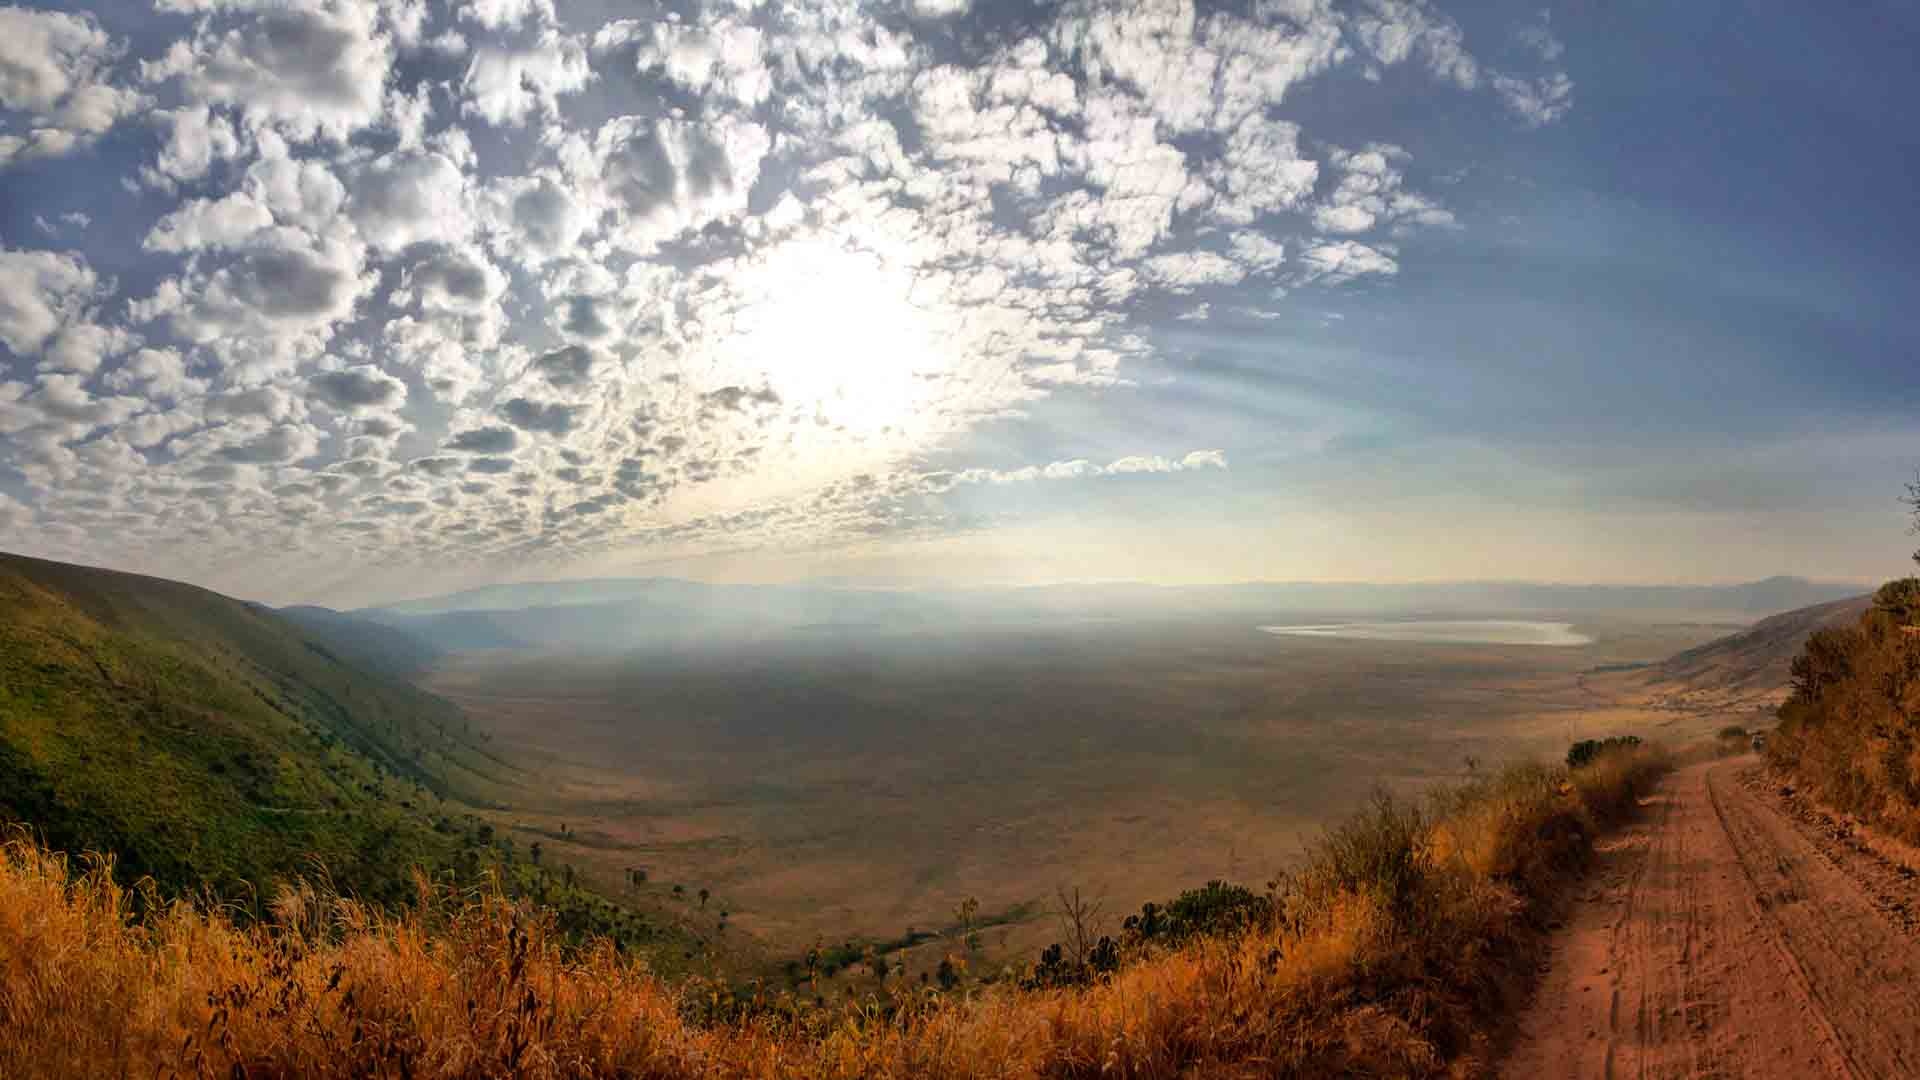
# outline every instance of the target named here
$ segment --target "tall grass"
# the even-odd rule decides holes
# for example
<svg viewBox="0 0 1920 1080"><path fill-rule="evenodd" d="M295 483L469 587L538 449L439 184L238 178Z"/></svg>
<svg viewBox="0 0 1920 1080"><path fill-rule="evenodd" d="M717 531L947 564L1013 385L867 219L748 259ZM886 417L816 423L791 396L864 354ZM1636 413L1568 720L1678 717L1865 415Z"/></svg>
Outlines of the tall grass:
<svg viewBox="0 0 1920 1080"><path fill-rule="evenodd" d="M1592 836L1627 814L1664 765L1656 750L1610 751L1578 770L1523 765L1417 804L1383 797L1325 837L1299 870L1275 882L1257 921L1232 933L1137 949L1117 971L1077 986L979 986L947 994L919 987L818 1008L777 994L719 1016L706 986L665 982L605 943L566 948L550 916L483 889L461 893L419 882L419 902L398 915L306 886L280 895L267 921L243 923L183 904L136 906L99 857L74 862L21 836L0 846L0 1076L495 1077L1088 1077L1438 1075L1469 1070L1484 1056L1484 1031L1533 963L1539 902L1588 856Z"/></svg>

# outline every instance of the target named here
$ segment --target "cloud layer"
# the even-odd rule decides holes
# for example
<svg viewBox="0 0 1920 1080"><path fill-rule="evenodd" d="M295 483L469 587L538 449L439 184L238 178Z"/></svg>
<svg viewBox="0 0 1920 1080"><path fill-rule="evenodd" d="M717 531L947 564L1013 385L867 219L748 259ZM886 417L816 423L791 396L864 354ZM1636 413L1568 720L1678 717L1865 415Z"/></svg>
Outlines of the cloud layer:
<svg viewBox="0 0 1920 1080"><path fill-rule="evenodd" d="M1298 1L1202 11L1178 0L1065 3L1013 24L956 0L872 4L716 2L688 15L652 10L583 26L541 0L160 0L132 39L90 15L0 8L0 169L127 168L97 208L47 214L0 249L1 543L134 564L168 551L178 572L278 574L313 565L402 576L410 564L493 573L623 551L682 554L765 545L838 543L955 527L943 500L955 487L1146 473L1168 482L1228 464L1221 453L1150 443L1110 463L931 469L968 432L1057 396L1124 389L1160 323L1206 321L1216 299L1387 283L1422 236L1462 227L1406 150L1358 131L1312 131L1292 115L1293 97L1315 80L1400 78L1483 111L1514 134L1559 120L1573 104L1560 43L1544 22L1515 31L1531 67L1497 71L1476 57L1456 20L1418 0ZM117 199L144 212L138 229L89 227Z"/></svg>

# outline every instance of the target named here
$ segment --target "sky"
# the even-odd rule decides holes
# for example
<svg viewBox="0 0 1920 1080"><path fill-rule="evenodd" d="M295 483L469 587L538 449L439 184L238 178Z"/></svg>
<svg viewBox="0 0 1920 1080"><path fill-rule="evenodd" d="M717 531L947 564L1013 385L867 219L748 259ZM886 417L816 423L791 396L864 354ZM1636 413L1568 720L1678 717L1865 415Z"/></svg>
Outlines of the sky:
<svg viewBox="0 0 1920 1080"><path fill-rule="evenodd" d="M161 574L272 602L371 603L508 580L657 573L729 581L941 582L1343 580L1733 581L1781 573L1870 582L1900 573L1913 543L1898 495L1920 461L1920 263L1916 263L1920 12L1897 4L1186 2L419 0L158 0L0 8L0 549Z"/></svg>

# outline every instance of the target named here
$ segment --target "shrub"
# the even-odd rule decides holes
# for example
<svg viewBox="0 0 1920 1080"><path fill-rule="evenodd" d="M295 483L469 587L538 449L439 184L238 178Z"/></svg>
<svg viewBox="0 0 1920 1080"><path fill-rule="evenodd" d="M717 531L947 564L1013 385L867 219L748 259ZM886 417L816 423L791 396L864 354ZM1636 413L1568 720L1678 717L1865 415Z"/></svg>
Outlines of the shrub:
<svg viewBox="0 0 1920 1080"><path fill-rule="evenodd" d="M1602 752L1617 748L1631 748L1639 745L1641 740L1636 736L1614 736L1597 740L1590 739L1578 741L1571 746L1566 757L1566 762L1569 768L1578 768L1591 762Z"/></svg>
<svg viewBox="0 0 1920 1080"><path fill-rule="evenodd" d="M1904 839L1920 843L1920 635L1910 632L1920 611L1920 579L1908 578L1882 585L1857 625L1823 630L1811 635L1791 666L1791 693L1778 711L1779 723L1765 747L1770 762L1794 776L1822 802L1871 822Z"/></svg>

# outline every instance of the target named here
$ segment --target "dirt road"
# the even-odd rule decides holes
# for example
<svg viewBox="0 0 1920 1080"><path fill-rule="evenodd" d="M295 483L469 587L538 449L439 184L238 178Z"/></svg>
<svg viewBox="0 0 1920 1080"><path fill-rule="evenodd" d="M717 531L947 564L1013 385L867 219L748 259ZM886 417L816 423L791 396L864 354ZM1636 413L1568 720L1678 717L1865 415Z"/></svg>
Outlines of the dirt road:
<svg viewBox="0 0 1920 1080"><path fill-rule="evenodd" d="M1687 767L1666 778L1636 827L1602 844L1599 864L1554 940L1548 966L1499 1075L1522 1080L1567 1077L1920 1077L1920 879L1871 853L1855 838L1763 782L1755 759L1749 756Z"/></svg>

